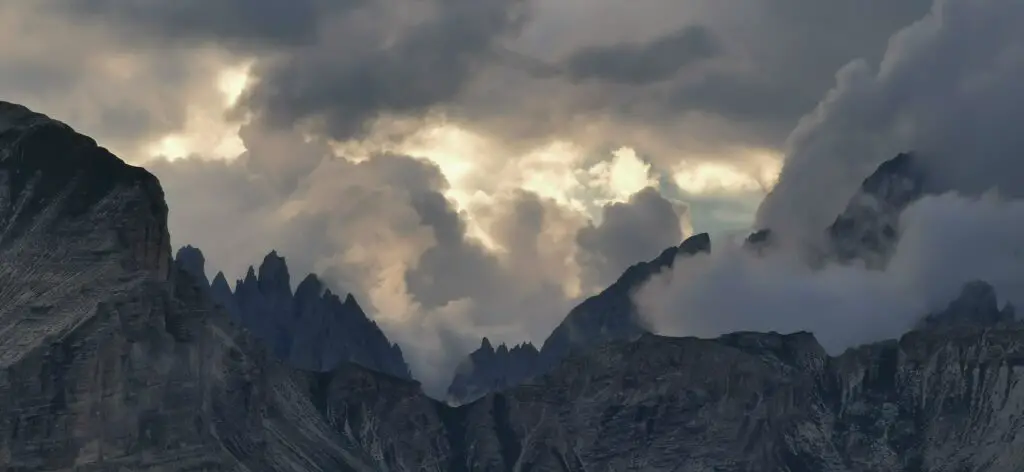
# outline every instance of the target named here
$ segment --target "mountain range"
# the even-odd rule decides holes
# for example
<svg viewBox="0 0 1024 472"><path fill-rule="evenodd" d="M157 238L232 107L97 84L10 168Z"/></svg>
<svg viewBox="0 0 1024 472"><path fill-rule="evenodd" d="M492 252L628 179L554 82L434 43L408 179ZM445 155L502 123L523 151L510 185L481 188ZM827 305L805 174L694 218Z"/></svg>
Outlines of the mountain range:
<svg viewBox="0 0 1024 472"><path fill-rule="evenodd" d="M984 281L967 284L945 309L923 314L918 326L898 339L873 343L830 357L810 333L733 333L715 339L671 338L650 334L629 303L628 292L649 275L711 248L703 235L629 270L613 286L576 308L539 350L519 346L516 356L532 359L538 370L507 389L491 379L481 397L456 407L427 397L409 375L399 350L377 331L356 303L330 293L315 277L307 277L293 293L285 262L273 252L231 290L223 274L207 282L200 252L188 247L172 258L164 195L156 178L144 169L128 165L70 127L18 105L0 102L0 464L12 471L562 471L1017 471L1024 468L1024 360L1024 327ZM888 215L901 210L887 184L864 184L857 199L887 203L831 235L844 243L881 234L876 245L840 258L884 262L885 248L899 236ZM900 182L904 171L882 167L877 182ZM763 231L750 245L771 248L771 231ZM474 361L483 364L492 347L488 341Z"/></svg>

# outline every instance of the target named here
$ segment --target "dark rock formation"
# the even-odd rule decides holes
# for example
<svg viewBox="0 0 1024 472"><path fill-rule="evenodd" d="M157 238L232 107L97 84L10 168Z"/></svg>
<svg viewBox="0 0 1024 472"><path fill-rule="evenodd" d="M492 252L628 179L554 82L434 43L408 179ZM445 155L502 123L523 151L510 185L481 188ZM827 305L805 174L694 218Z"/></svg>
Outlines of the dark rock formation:
<svg viewBox="0 0 1024 472"><path fill-rule="evenodd" d="M455 403L461 403L477 398L482 394L515 385L530 377L543 373L556 365L573 349L584 349L610 341L634 339L649 331L647 324L639 315L632 300L632 293L653 276L672 267L677 259L711 251L710 236L705 232L688 238L677 247L669 247L653 260L636 264L628 268L617 281L600 293L585 300L573 309L545 341L536 360L530 351L533 345L511 358L512 351L498 351L493 356L486 354L489 343L482 347L476 359L472 357L460 365L448 392L449 400Z"/></svg>
<svg viewBox="0 0 1024 472"><path fill-rule="evenodd" d="M863 261L868 268L884 268L896 245L899 234L898 224L900 215L909 205L934 189L930 189L928 175L921 158L909 153L902 153L881 165L862 184L845 209L827 230L829 245L829 258L845 263L856 260Z"/></svg>
<svg viewBox="0 0 1024 472"><path fill-rule="evenodd" d="M311 274L301 281L293 294L291 288L291 281L286 261L274 251L267 255L257 271L251 266L245 278L237 282L234 293L229 287L223 273L217 273L212 284L206 283L205 259L199 249L187 246L179 250L176 263L199 281L199 286L246 327L269 346L274 354L294 367L318 372L328 370L343 362L350 362L394 376L409 379L411 375L399 345L390 342L375 322L370 319L350 294L343 300L325 287L316 275Z"/></svg>
<svg viewBox="0 0 1024 472"><path fill-rule="evenodd" d="M1011 304L1007 304L1000 310L995 289L988 283L981 281L975 281L965 285L958 298L951 302L947 308L942 311L930 314L920 321L918 329L931 329L945 328L958 329L966 325L977 326L992 326L1002 323L1009 323L1015 320L1015 309Z"/></svg>
<svg viewBox="0 0 1024 472"><path fill-rule="evenodd" d="M457 367L455 376L447 390L450 403L461 403L467 399L479 398L492 391L499 391L540 373L540 352L530 343L519 344L510 349L504 344L499 345L496 350L485 336L479 348Z"/></svg>

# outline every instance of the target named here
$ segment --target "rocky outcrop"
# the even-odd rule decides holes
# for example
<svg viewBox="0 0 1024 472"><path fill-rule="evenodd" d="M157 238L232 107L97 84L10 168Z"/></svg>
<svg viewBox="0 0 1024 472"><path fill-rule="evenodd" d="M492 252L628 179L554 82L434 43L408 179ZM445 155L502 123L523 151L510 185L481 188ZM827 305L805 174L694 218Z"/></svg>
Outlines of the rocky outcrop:
<svg viewBox="0 0 1024 472"><path fill-rule="evenodd" d="M211 284L206 282L204 258L200 250L186 245L178 253L176 262L199 282L201 289L259 338L265 342L276 356L296 368L318 372L328 370L344 362L350 362L394 376L409 379L411 375L399 345L390 342L375 322L370 319L350 294L344 300L330 291L313 273L300 282L293 294L286 260L273 251L265 257L258 271L250 266L245 278L237 282L233 293L222 273L218 273Z"/></svg>
<svg viewBox="0 0 1024 472"><path fill-rule="evenodd" d="M513 346L510 350L503 342L495 350L488 338L484 337L480 347L456 368L456 374L448 389L448 402L455 404L463 403L466 399L475 399L483 396L492 391L499 391L540 373L540 353L530 342Z"/></svg>
<svg viewBox="0 0 1024 472"><path fill-rule="evenodd" d="M882 164L862 184L845 209L827 230L829 245L828 257L841 263L846 263L857 260L862 261L868 268L883 269L896 246L899 234L899 216L912 203L933 190L929 186L928 173L921 158L911 153L902 153Z"/></svg>
<svg viewBox="0 0 1024 472"><path fill-rule="evenodd" d="M895 248L899 238L899 219L905 209L924 196L942 193L943 189L931 177L924 158L914 153L900 153L896 157L884 162L864 180L843 211L824 232L824 247L816 249L811 256L811 265L819 267L829 263L849 264L858 263L870 269L884 269ZM745 247L761 255L777 243L775 232L768 227L749 234L744 243Z"/></svg>
<svg viewBox="0 0 1024 472"><path fill-rule="evenodd" d="M711 240L707 232L690 236L678 246L666 249L657 258L631 266L611 286L572 309L546 340L536 358L531 354L532 345L513 356L511 351L487 354L489 343L485 342L476 358L471 357L459 366L448 392L449 400L455 403L464 403L491 391L497 391L517 384L532 376L541 374L554 367L573 349L584 349L611 341L634 339L651 330L640 316L632 300L632 293L654 275L671 268L677 259L711 251Z"/></svg>
<svg viewBox="0 0 1024 472"><path fill-rule="evenodd" d="M1000 308L994 287L983 281L973 281L964 286L958 298L951 302L947 308L939 312L930 314L921 320L918 324L918 329L958 329L965 326L993 326L1003 323L1010 323L1016 320L1015 309L1010 303Z"/></svg>

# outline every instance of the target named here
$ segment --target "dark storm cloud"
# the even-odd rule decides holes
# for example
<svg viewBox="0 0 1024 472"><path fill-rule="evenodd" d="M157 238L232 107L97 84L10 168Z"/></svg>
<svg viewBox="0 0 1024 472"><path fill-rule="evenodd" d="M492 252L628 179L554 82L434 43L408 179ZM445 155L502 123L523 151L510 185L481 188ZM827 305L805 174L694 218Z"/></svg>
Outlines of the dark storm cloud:
<svg viewBox="0 0 1024 472"><path fill-rule="evenodd" d="M347 0L180 2L109 0L66 2L51 0L44 3L73 21L101 25L131 44L159 47L203 42L255 57L252 86L236 111L238 117L250 110L279 129L301 124L338 139L358 138L381 117L423 118L436 111L460 124L516 144L543 141L553 136L572 137L597 149L616 139L665 155L681 149L707 151L730 143L777 148L799 115L811 108L832 82L834 71L854 57L877 58L891 32L921 16L931 0L884 1L880 0L758 0L739 8L728 2L701 0L645 0L622 6L610 1L555 3L551 0L425 0L420 2ZM532 31L530 38L522 37L523 26Z"/></svg>
<svg viewBox="0 0 1024 472"><path fill-rule="evenodd" d="M395 29L394 24L381 24L377 30L362 24L367 21L361 10L338 18L326 25L316 43L295 49L280 58L269 58L258 63L255 70L258 80L243 98L243 105L276 126L289 126L299 122L312 121L318 130L339 139L351 138L362 134L370 122L386 113L418 116L436 105L451 101L458 95L480 61L489 60L496 42L514 29L522 20L526 4L525 0L436 0L427 5L435 9L419 20ZM384 16L398 14L389 10ZM376 4L366 10L380 8Z"/></svg>
<svg viewBox="0 0 1024 472"><path fill-rule="evenodd" d="M406 273L406 281L411 295L427 309L435 309L457 300L486 294L496 289L500 282L494 279L500 274L499 262L480 245L467 239L465 222L444 196L438 192L428 192L415 196L412 205L424 224L432 230L436 243L422 255L416 267Z"/></svg>
<svg viewBox="0 0 1024 472"><path fill-rule="evenodd" d="M56 10L65 10L76 16L101 21L115 28L128 31L137 38L148 42L154 39L221 42L249 47L293 45L311 41L315 38L323 17L331 12L347 10L365 3L365 0L219 0L215 1L195 0L164 1L160 0L104 0L72 1L50 0L49 5Z"/></svg>
<svg viewBox="0 0 1024 472"><path fill-rule="evenodd" d="M593 288L603 287L615 280L626 268L638 262L652 259L666 248L681 243L683 236L678 208L652 187L648 187L633 195L627 202L610 203L603 208L601 221L598 225L591 224L580 230L577 236L579 250L578 261L583 273L584 285Z"/></svg>
<svg viewBox="0 0 1024 472"><path fill-rule="evenodd" d="M691 25L645 44L618 44L610 46L585 48L574 53L565 61L564 66L568 75L573 79L594 79L633 85L643 85L670 79L681 70L689 66L714 57L720 53L720 46L716 37L706 27Z"/></svg>
<svg viewBox="0 0 1024 472"><path fill-rule="evenodd" d="M526 36L509 46L516 52L503 55L505 72L495 69L477 78L454 105L454 117L520 144L569 137L596 149L629 143L668 165L692 151L715 156L719 150L735 146L779 149L798 118L812 108L833 83L836 70L856 57L878 59L892 34L925 14L932 0L885 1L881 0L840 0L829 2L802 0L763 0L745 3L741 8L729 2L699 0L631 2L627 5L598 0L541 10L525 32ZM685 38L704 38L690 44Z"/></svg>

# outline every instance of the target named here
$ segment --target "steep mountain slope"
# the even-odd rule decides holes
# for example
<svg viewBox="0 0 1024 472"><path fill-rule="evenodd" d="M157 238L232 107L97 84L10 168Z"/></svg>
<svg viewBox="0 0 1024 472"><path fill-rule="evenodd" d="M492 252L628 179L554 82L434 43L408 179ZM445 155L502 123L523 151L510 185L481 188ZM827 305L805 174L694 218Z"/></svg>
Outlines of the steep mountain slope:
<svg viewBox="0 0 1024 472"><path fill-rule="evenodd" d="M343 300L325 287L316 275L310 274L301 281L293 294L286 260L273 251L265 257L259 269L259 277L251 266L245 278L237 282L234 294L230 289L222 272L216 275L212 287L205 276L205 258L199 249L189 246L180 248L176 257L177 264L190 273L202 289L252 332L271 347L274 354L294 367L312 371L328 370L343 362L352 362L393 376L410 379L411 375L399 345L390 342L375 322L371 321L351 294Z"/></svg>
<svg viewBox="0 0 1024 472"><path fill-rule="evenodd" d="M672 267L677 258L710 252L711 246L710 237L706 232L688 238L678 246L666 249L657 258L631 266L610 286L598 294L588 298L571 310L545 341L537 357L532 356L528 348L518 351L514 349L487 353L489 346L487 342L460 365L448 390L449 400L454 403L464 403L492 391L497 391L517 384L530 377L544 373L555 366L573 349L585 349L611 341L634 339L649 331L647 324L639 315L631 297L633 292L654 275Z"/></svg>
<svg viewBox="0 0 1024 472"><path fill-rule="evenodd" d="M371 454L338 431L312 403L308 385L311 376L277 363L253 338L238 328L191 276L172 262L166 222L167 210L158 181L145 170L128 166L92 141L60 123L16 105L0 102L0 347L0 468L13 471L74 470L96 471L199 470L299 471L316 470L380 470ZM365 370L346 363L336 373ZM433 451L428 443L419 450Z"/></svg>

